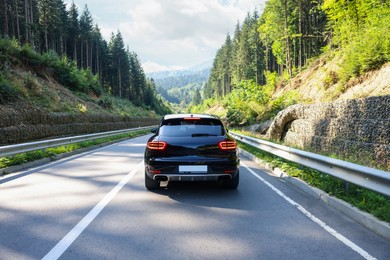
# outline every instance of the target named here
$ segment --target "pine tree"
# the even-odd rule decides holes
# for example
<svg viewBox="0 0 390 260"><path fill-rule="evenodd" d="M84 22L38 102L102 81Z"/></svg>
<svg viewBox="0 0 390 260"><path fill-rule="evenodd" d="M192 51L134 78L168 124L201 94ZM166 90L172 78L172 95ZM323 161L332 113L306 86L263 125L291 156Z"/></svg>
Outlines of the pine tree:
<svg viewBox="0 0 390 260"><path fill-rule="evenodd" d="M74 2L72 2L68 14L68 22L67 20L68 28L68 44L67 53L68 57L76 61L78 60L78 44L80 32L79 22L78 18L79 14L78 13L78 9Z"/></svg>
<svg viewBox="0 0 390 260"><path fill-rule="evenodd" d="M87 5L85 5L82 13L80 17L80 36L81 40L80 45L80 63L82 68L89 68L91 63L91 37L93 25L93 21Z"/></svg>

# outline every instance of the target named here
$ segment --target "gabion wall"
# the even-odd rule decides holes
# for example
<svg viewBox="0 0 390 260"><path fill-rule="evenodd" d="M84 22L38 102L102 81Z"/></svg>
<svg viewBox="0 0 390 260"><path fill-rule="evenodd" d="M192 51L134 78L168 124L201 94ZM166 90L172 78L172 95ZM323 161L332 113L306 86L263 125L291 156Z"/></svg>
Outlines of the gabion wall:
<svg viewBox="0 0 390 260"><path fill-rule="evenodd" d="M375 161L373 162L390 170L390 95L386 96L372 97L364 99L360 99L329 103L308 105L294 105L280 112L276 117L267 132L267 138L279 141L283 141L285 144L299 148L309 148L315 152L335 154L339 157L352 157L363 163Z"/></svg>
<svg viewBox="0 0 390 260"><path fill-rule="evenodd" d="M14 109L8 109L5 111L0 111L0 145L5 145L43 139L75 135L85 134L116 130L144 126L157 125L160 119L152 118L141 118L121 116L103 115L86 115L84 114L76 115L64 113L47 113L37 110L22 111Z"/></svg>

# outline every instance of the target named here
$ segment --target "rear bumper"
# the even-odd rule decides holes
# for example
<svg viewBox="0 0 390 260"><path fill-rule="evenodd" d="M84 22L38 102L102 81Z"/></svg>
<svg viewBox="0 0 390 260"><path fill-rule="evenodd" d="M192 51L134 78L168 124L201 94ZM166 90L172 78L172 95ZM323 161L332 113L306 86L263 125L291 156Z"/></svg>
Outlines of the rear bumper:
<svg viewBox="0 0 390 260"><path fill-rule="evenodd" d="M152 178L157 181L212 181L229 180L236 175L228 174L154 174Z"/></svg>
<svg viewBox="0 0 390 260"><path fill-rule="evenodd" d="M212 181L229 180L235 177L239 171L239 159L236 155L228 157L220 158L216 157L214 158L195 156L161 158L156 159L154 158L145 158L145 172L148 177L156 181ZM180 166L207 166L207 171L203 172L194 172L190 171L186 172L180 171ZM192 169L196 171L200 169Z"/></svg>

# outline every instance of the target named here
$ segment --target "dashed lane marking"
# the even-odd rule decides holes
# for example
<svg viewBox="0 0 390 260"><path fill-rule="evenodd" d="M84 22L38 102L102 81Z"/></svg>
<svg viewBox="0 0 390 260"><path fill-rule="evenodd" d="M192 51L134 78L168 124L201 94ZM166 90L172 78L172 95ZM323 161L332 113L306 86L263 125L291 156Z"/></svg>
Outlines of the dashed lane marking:
<svg viewBox="0 0 390 260"><path fill-rule="evenodd" d="M77 238L89 225L99 214L105 207L116 195L126 184L137 172L143 164L145 162L141 161L138 165L121 180L101 201L78 223L72 230L68 232L66 236L62 238L62 240L57 243L56 246L51 249L41 260L51 260L58 259L70 246Z"/></svg>

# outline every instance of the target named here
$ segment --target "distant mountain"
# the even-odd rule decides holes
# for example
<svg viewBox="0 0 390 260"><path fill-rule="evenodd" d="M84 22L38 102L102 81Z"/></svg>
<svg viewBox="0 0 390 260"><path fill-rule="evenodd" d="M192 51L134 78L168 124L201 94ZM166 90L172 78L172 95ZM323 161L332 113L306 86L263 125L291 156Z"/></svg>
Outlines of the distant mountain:
<svg viewBox="0 0 390 260"><path fill-rule="evenodd" d="M188 104L192 101L192 97L195 91L200 91L204 83L208 80L213 61L211 60L184 70L163 71L157 72L148 73L146 77L152 78L156 84L157 88L157 92L170 102L179 104L181 103L184 105Z"/></svg>
<svg viewBox="0 0 390 260"><path fill-rule="evenodd" d="M196 75L201 75L205 74L206 77L207 75L207 81L212 66L213 60L211 60L194 66L190 68L182 70L172 70L162 71L147 73L147 77L152 78L156 81L157 80L166 78L177 77L186 76L195 74Z"/></svg>

